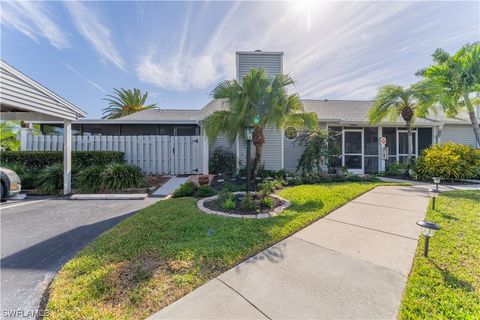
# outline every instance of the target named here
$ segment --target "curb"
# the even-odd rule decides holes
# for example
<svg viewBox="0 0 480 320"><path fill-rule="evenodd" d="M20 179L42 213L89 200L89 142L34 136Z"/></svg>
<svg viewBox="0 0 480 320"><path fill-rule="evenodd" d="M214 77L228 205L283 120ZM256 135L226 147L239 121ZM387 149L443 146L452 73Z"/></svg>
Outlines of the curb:
<svg viewBox="0 0 480 320"><path fill-rule="evenodd" d="M143 200L147 198L149 194L143 193L141 194L76 194L71 196L70 199L73 200Z"/></svg>

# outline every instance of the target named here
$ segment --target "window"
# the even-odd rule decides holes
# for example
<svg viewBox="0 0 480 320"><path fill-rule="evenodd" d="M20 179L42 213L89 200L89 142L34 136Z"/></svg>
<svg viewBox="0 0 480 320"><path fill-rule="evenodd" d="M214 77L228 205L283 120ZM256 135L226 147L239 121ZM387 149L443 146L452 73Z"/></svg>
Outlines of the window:
<svg viewBox="0 0 480 320"><path fill-rule="evenodd" d="M297 130L293 127L289 127L284 130L284 135L287 140L294 140L297 136Z"/></svg>
<svg viewBox="0 0 480 320"><path fill-rule="evenodd" d="M144 124L122 124L121 127L121 131L122 135L156 135L157 131L158 125Z"/></svg>
<svg viewBox="0 0 480 320"><path fill-rule="evenodd" d="M431 146L432 144L432 128L418 128L418 150L419 156L423 150Z"/></svg>

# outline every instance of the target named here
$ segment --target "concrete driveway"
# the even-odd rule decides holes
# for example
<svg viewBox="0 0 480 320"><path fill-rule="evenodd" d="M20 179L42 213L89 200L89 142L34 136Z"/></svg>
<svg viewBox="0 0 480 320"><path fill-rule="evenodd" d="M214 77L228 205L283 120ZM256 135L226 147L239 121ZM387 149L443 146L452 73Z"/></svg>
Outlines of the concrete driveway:
<svg viewBox="0 0 480 320"><path fill-rule="evenodd" d="M43 294L50 281L61 266L75 255L78 251L104 232L138 210L155 203L159 199L151 198L144 200L114 200L74 201L59 197L50 198L40 197L29 197L24 201L2 204L0 212L1 230L1 305L2 313L1 318L20 318L24 319L35 318Z"/></svg>

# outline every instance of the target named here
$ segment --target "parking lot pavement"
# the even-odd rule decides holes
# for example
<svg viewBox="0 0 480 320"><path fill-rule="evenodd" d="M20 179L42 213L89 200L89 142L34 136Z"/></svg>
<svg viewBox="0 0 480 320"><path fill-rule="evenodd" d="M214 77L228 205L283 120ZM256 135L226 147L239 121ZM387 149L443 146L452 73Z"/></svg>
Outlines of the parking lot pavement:
<svg viewBox="0 0 480 320"><path fill-rule="evenodd" d="M14 318L31 319L35 318L42 296L50 281L61 266L75 255L78 251L104 232L135 212L158 201L157 197L143 200L116 200L74 201L61 197L28 197L24 200L3 202L0 207L1 235L1 302L2 318Z"/></svg>

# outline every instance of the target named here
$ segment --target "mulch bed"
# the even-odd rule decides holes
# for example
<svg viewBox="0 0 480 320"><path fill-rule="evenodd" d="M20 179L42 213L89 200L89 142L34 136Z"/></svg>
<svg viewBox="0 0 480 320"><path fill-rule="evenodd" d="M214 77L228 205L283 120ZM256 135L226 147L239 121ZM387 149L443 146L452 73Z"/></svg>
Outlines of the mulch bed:
<svg viewBox="0 0 480 320"><path fill-rule="evenodd" d="M204 203L204 206L209 209L216 211L224 212L230 214L249 215L253 215L270 212L284 203L281 200L273 197L268 197L272 199L274 204L272 208L261 208L259 204L259 199L254 200L257 204L257 210L253 211L248 211L241 208L241 201L245 195L242 194L238 194L234 196L236 205L235 209L227 210L223 208L221 200L217 199L210 201Z"/></svg>

